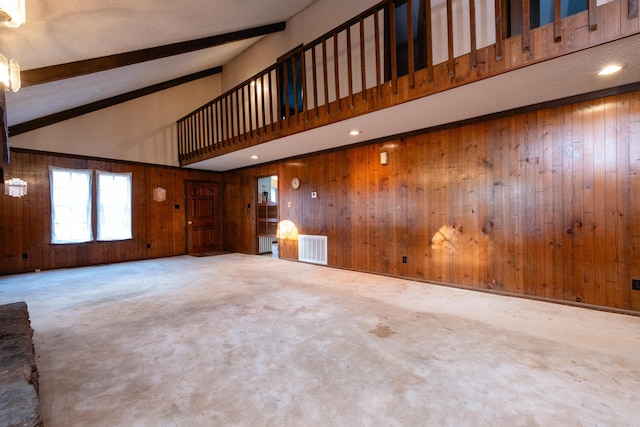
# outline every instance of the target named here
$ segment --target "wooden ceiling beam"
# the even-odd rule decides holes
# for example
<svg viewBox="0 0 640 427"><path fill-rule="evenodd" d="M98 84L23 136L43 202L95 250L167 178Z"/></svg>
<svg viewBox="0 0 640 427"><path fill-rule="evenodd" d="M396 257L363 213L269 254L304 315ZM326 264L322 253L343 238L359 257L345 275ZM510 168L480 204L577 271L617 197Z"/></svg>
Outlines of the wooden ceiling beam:
<svg viewBox="0 0 640 427"><path fill-rule="evenodd" d="M271 24L199 39L139 50L51 66L28 70L23 70L21 74L22 86L26 87L89 74L144 62L173 56L218 46L229 43L266 35L284 30L286 26L285 22Z"/></svg>

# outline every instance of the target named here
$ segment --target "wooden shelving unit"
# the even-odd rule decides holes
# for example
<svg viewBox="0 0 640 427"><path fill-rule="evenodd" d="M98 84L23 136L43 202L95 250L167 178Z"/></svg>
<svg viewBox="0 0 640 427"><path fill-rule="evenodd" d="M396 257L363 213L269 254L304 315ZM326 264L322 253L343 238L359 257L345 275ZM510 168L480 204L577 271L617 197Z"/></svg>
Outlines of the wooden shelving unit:
<svg viewBox="0 0 640 427"><path fill-rule="evenodd" d="M264 203L259 203L257 209L257 234L264 236L276 236L278 221L278 205L271 202L266 202Z"/></svg>

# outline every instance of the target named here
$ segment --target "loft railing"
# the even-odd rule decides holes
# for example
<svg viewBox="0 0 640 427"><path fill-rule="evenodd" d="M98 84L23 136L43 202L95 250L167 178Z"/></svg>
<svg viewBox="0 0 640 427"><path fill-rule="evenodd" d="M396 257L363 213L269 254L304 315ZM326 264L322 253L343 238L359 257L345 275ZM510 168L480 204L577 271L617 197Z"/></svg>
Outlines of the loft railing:
<svg viewBox="0 0 640 427"><path fill-rule="evenodd" d="M468 82L469 70L463 73L461 63L468 64L468 70L477 69L480 51L486 64L489 51L493 62L501 61L504 50L514 48L504 43L519 38L521 57L531 52L534 27L545 24L533 19L530 0L385 0L306 45L297 48L277 60L278 62L177 121L179 162L184 165L318 126L369 112ZM561 0L551 0L553 4L552 26L553 42L560 43L563 33L563 16ZM596 0L583 0L587 5L588 29L593 32L599 27ZM638 0L613 0L626 6L624 14L620 6L619 14L630 20L638 18ZM483 22L478 16L495 17L494 22ZM415 86L419 79L419 91Z"/></svg>

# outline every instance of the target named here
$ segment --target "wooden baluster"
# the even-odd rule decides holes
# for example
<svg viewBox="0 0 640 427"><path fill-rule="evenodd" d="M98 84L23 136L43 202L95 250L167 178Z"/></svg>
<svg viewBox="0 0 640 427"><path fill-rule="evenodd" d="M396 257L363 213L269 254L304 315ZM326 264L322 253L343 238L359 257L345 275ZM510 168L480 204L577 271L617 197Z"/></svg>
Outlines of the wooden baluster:
<svg viewBox="0 0 640 427"><path fill-rule="evenodd" d="M240 91L243 91L245 86L241 86L238 90L234 91L235 95L235 101L236 99L235 105L236 121L237 133L236 131L238 143L241 139L241 115L244 110L244 106L240 104Z"/></svg>
<svg viewBox="0 0 640 427"><path fill-rule="evenodd" d="M284 101L282 104L282 108L285 110L282 116L287 122L287 126L290 126L290 122L289 117L290 119L289 96L289 90L288 81L289 83L288 68L285 60L282 67L283 73L283 87L282 94Z"/></svg>
<svg viewBox="0 0 640 427"><path fill-rule="evenodd" d="M246 142L248 138L247 129L247 119L248 103L245 101L249 98L245 94L247 88L250 88L250 86L244 85L240 90L240 104L242 107L242 112L241 116L242 120L242 139ZM240 135L240 130L239 133Z"/></svg>
<svg viewBox="0 0 640 427"><path fill-rule="evenodd" d="M304 116L305 122L307 123L309 122L308 109L308 104L307 100L308 96L307 86L306 69L306 50L302 48L301 53L301 69L302 89L302 108Z"/></svg>
<svg viewBox="0 0 640 427"><path fill-rule="evenodd" d="M225 142L226 140L225 146L227 146L231 145L232 134L231 125L230 127L231 113L229 103L229 95L225 96L225 119L226 117L225 124Z"/></svg>
<svg viewBox="0 0 640 427"><path fill-rule="evenodd" d="M362 102L366 104L366 68L365 45L365 40L364 19L361 18L359 21L359 25L360 35L359 33L360 41L360 58L361 78L362 98Z"/></svg>
<svg viewBox="0 0 640 427"><path fill-rule="evenodd" d="M260 112L258 94L262 89L262 84L257 77L254 79L253 90L253 108L251 108L251 86L246 87L249 92L248 98L249 110L249 127L251 127L251 118L254 114L256 118L254 127L251 131L252 136L255 130L255 137L258 138L260 137L260 118L259 120Z"/></svg>
<svg viewBox="0 0 640 427"><path fill-rule="evenodd" d="M205 147L207 152L211 151L210 150L211 142L211 138L210 131L211 133L210 113L211 107L208 103L204 111L205 121Z"/></svg>
<svg viewBox="0 0 640 427"><path fill-rule="evenodd" d="M312 73L313 91L314 116L319 119L318 98L317 72L316 49L316 45L312 49Z"/></svg>
<svg viewBox="0 0 640 427"><path fill-rule="evenodd" d="M327 57L326 40L323 40L322 43L323 65L324 90L324 100L326 107L326 111L327 117L330 113L329 93L328 82L328 68Z"/></svg>
<svg viewBox="0 0 640 427"><path fill-rule="evenodd" d="M448 51L448 74L451 79L455 77L454 47L453 20L453 11L452 0L446 0L447 8L447 29Z"/></svg>
<svg viewBox="0 0 640 427"><path fill-rule="evenodd" d="M214 105L215 117L214 115L215 129L215 148L218 149L220 145L221 136L220 131L220 116L219 111L220 103L218 100Z"/></svg>
<svg viewBox="0 0 640 427"><path fill-rule="evenodd" d="M265 79L265 75L260 76L261 86L261 90L260 94L262 111L262 132L263 136L266 135L267 131L266 110L265 112L265 87L266 83Z"/></svg>
<svg viewBox="0 0 640 427"><path fill-rule="evenodd" d="M495 58L498 62L502 60L503 52L504 23L503 6L502 0L495 0L494 5L495 3Z"/></svg>
<svg viewBox="0 0 640 427"><path fill-rule="evenodd" d="M298 74L296 71L296 55L294 54L291 58L292 70L293 96L293 107L294 107L293 111L296 117L297 124L299 124L300 120L298 112L299 112L298 95Z"/></svg>
<svg viewBox="0 0 640 427"><path fill-rule="evenodd" d="M396 37L395 14L395 1L391 0L389 3L389 28L390 50L391 79L392 91L394 94L398 94L397 69L397 44Z"/></svg>
<svg viewBox="0 0 640 427"><path fill-rule="evenodd" d="M185 121L186 128L185 131L185 156L187 159L191 157L192 149L192 132L193 128L192 123L192 114L191 116L187 117Z"/></svg>
<svg viewBox="0 0 640 427"><path fill-rule="evenodd" d="M275 70L277 76L277 69L273 70L270 70L268 74L269 78L269 106L271 124L271 128L272 132L275 132L276 123L279 123L278 115L278 111L277 96L276 99L276 103L274 106L273 97L273 74Z"/></svg>
<svg viewBox="0 0 640 427"><path fill-rule="evenodd" d="M336 103L337 101L338 111L342 111L340 103L340 95L339 72L339 62L338 58L339 54L338 45L338 33L333 34L334 46L334 69L335 87Z"/></svg>
<svg viewBox="0 0 640 427"><path fill-rule="evenodd" d="M197 155L200 151L202 147L202 111L200 108L196 113L195 117L196 121L196 153Z"/></svg>
<svg viewBox="0 0 640 427"><path fill-rule="evenodd" d="M526 53L530 51L530 5L529 0L522 0L522 51Z"/></svg>
<svg viewBox="0 0 640 427"><path fill-rule="evenodd" d="M433 37L432 33L433 29L432 25L432 21L431 0L424 0L425 2L425 54L427 70L427 76L429 81L432 82L434 81L433 61Z"/></svg>
<svg viewBox="0 0 640 427"><path fill-rule="evenodd" d="M470 22L470 53L471 67L476 69L477 65L477 45L476 22L476 17L475 0L469 0Z"/></svg>
<svg viewBox="0 0 640 427"><path fill-rule="evenodd" d="M179 162L182 162L182 125L183 121L182 120L178 120L176 125L177 129L178 154L178 158ZM2 154L0 151L0 162L1 162L1 154ZM0 147L1 152L2 148L3 147ZM0 167L1 167L1 163L0 163Z"/></svg>
<svg viewBox="0 0 640 427"><path fill-rule="evenodd" d="M347 57L347 69L348 81L349 103L349 108L354 109L353 80L353 74L351 40L351 25L346 30Z"/></svg>
<svg viewBox="0 0 640 427"><path fill-rule="evenodd" d="M592 31L596 31L597 29L597 4L596 0L588 0L588 20L589 30Z"/></svg>
<svg viewBox="0 0 640 427"><path fill-rule="evenodd" d="M188 132L187 137L188 137L187 142L187 151L186 155L191 158L191 153L193 152L193 148L192 144L193 138L193 115L190 115L187 119L187 128Z"/></svg>
<svg viewBox="0 0 640 427"><path fill-rule="evenodd" d="M407 34L407 60L408 70L409 84L410 88L415 88L415 73L414 50L413 30L412 7L412 0L407 0L406 4Z"/></svg>
<svg viewBox="0 0 640 427"><path fill-rule="evenodd" d="M381 59L380 32L379 10L374 13L374 21L375 51L376 73L376 77L377 95L378 99L382 99L383 81L382 82Z"/></svg>
<svg viewBox="0 0 640 427"><path fill-rule="evenodd" d="M561 0L554 0L554 6L553 4L554 12L554 41L558 43L561 39L561 24L562 20L561 15Z"/></svg>

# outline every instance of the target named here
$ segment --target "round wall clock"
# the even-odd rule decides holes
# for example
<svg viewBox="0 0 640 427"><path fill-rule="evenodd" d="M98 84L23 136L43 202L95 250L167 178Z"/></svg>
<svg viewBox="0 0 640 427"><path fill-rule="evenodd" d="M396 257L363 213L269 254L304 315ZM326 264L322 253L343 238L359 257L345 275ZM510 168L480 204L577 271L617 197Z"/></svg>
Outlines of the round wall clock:
<svg viewBox="0 0 640 427"><path fill-rule="evenodd" d="M291 185L293 189L297 189L300 187L301 183L300 179L296 177L294 177L291 182Z"/></svg>

